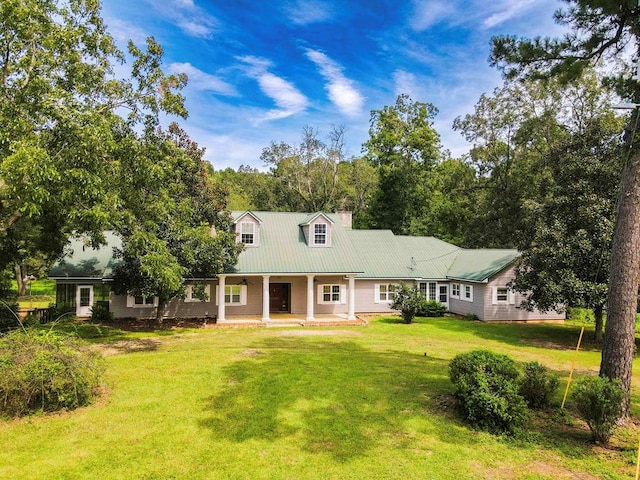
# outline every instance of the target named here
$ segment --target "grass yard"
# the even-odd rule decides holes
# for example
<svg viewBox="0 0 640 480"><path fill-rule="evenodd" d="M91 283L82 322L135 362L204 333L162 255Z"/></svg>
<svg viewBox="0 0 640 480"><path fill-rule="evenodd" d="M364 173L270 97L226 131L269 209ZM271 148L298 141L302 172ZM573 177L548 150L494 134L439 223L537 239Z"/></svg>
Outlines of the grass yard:
<svg viewBox="0 0 640 480"><path fill-rule="evenodd" d="M560 374L565 385L579 332L577 325L496 325L450 319L421 319L414 325L404 325L395 317L381 317L365 327L279 328L242 329L224 328L129 333L106 327L82 326L77 331L105 353L108 373L105 393L94 405L74 411L1 422L0 427L0 478L15 479L417 479L556 479L560 478L603 479L633 479L639 430L632 426L619 430L608 449L590 444L587 427L571 415L560 415L559 408L533 416L528 433L512 438L497 437L468 428L456 418L449 393L448 362L457 353L483 347L513 356L517 361L538 360ZM578 374L597 373L601 353L588 340L578 358ZM640 412L637 381L632 401L634 413Z"/></svg>

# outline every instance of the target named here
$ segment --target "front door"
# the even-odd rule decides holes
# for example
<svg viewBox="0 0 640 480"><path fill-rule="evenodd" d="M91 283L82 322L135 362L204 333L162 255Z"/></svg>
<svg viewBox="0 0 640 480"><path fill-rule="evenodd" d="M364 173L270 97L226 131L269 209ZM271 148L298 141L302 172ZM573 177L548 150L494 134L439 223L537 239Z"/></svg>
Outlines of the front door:
<svg viewBox="0 0 640 480"><path fill-rule="evenodd" d="M93 305L94 296L93 287L92 285L80 285L77 287L76 306L76 315L79 317L87 317L91 316L91 309Z"/></svg>
<svg viewBox="0 0 640 480"><path fill-rule="evenodd" d="M449 298L448 291L448 285L439 285L438 288L438 300L439 302L448 306L448 296Z"/></svg>
<svg viewBox="0 0 640 480"><path fill-rule="evenodd" d="M269 287L270 297L270 313L279 313L290 312L290 284L286 283L271 283Z"/></svg>

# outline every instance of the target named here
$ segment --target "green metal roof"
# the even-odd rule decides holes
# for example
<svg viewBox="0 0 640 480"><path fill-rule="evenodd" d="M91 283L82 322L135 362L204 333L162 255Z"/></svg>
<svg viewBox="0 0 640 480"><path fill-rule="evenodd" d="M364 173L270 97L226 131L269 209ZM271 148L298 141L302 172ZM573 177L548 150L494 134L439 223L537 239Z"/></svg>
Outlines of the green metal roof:
<svg viewBox="0 0 640 480"><path fill-rule="evenodd" d="M347 234L347 230L343 228L335 214L328 213L322 214L332 221L330 245L321 247L312 247L307 244L301 224L311 218L310 213L270 212L254 212L263 222L260 226L259 245L255 247L247 246L239 256L238 262L228 273L262 274L307 273L311 274L330 273L345 274L362 272L362 268L355 248ZM238 212L232 212L233 217L237 218Z"/></svg>
<svg viewBox="0 0 640 480"><path fill-rule="evenodd" d="M69 244L66 248L67 254L64 258L56 262L49 273L49 277L58 279L69 278L103 279L112 277L113 269L119 260L113 258L113 247L121 247L121 240L113 231L105 231L104 233L107 244L95 249L85 243L84 238L72 238Z"/></svg>
<svg viewBox="0 0 640 480"><path fill-rule="evenodd" d="M397 236L388 230L350 230L349 234L358 253L364 272L358 276L362 278L416 278L445 279L447 270L460 248L432 237L417 237Z"/></svg>
<svg viewBox="0 0 640 480"><path fill-rule="evenodd" d="M466 280L477 282L482 282L502 270L514 261L519 255L518 250L508 249L476 249L472 250L461 250L447 273L447 278Z"/></svg>
<svg viewBox="0 0 640 480"><path fill-rule="evenodd" d="M278 212L231 212L236 221L245 213L249 213L260 222L259 246L248 246L240 253L238 263L226 273L253 275L268 274L355 274L360 278L403 279L430 279L434 280L455 279L482 283L512 263L519 254L516 250L502 250L488 249L466 250L432 237L395 236L390 230L354 230L343 227L337 214L321 213L332 222L329 246L316 247L308 245L303 232L303 227L321 214ZM113 258L113 248L121 246L121 240L114 232L108 231L104 233L108 244L97 249L87 246L81 238L72 239L68 247L68 255L54 265L48 276L57 279L107 279L112 277L113 269L118 260Z"/></svg>

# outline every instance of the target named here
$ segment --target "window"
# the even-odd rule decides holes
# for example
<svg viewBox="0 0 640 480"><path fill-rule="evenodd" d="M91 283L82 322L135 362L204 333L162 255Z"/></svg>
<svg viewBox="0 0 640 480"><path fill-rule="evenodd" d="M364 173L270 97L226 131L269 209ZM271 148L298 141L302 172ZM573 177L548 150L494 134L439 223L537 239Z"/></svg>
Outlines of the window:
<svg viewBox="0 0 640 480"><path fill-rule="evenodd" d="M205 302L210 299L210 285L205 285L199 284L201 285L187 285L185 291L185 302L202 302L202 299L198 298L198 294L202 293L202 289L204 286L204 293L206 298Z"/></svg>
<svg viewBox="0 0 640 480"><path fill-rule="evenodd" d="M134 308L152 308L157 306L157 297L151 296L127 296L127 307Z"/></svg>
<svg viewBox="0 0 640 480"><path fill-rule="evenodd" d="M498 286L496 287L492 287L492 304L515 304L515 296L513 291L506 286Z"/></svg>
<svg viewBox="0 0 640 480"><path fill-rule="evenodd" d="M452 283L454 284L451 284L451 297L454 298L460 298L460 284L456 283Z"/></svg>
<svg viewBox="0 0 640 480"><path fill-rule="evenodd" d="M425 297L427 297L427 290L428 284L424 282L420 282L419 285L419 293Z"/></svg>
<svg viewBox="0 0 640 480"><path fill-rule="evenodd" d="M496 290L496 298L497 302L507 302L508 300L508 289L505 287L498 287Z"/></svg>
<svg viewBox="0 0 640 480"><path fill-rule="evenodd" d="M255 224L248 222L242 222L241 225L241 242L248 245L253 245L254 243Z"/></svg>
<svg viewBox="0 0 640 480"><path fill-rule="evenodd" d="M472 302L473 300L473 286L469 285L463 285L462 299L466 301Z"/></svg>
<svg viewBox="0 0 640 480"><path fill-rule="evenodd" d="M346 303L346 286L338 284L325 284L323 285L319 285L318 290L318 304L329 304Z"/></svg>
<svg viewBox="0 0 640 480"><path fill-rule="evenodd" d="M431 300L435 300L436 298L436 283L429 283L429 294L428 299Z"/></svg>
<svg viewBox="0 0 640 480"><path fill-rule="evenodd" d="M314 225L314 245L327 245L327 225L324 223L319 223Z"/></svg>
<svg viewBox="0 0 640 480"><path fill-rule="evenodd" d="M376 286L376 296L375 303L389 303L393 302L396 297L396 291L398 290L399 286L395 284L380 284Z"/></svg>
<svg viewBox="0 0 640 480"><path fill-rule="evenodd" d="M247 285L225 285L224 294L225 301L225 305L232 306L238 306L247 304ZM215 302L217 306L219 303L219 288L216 284Z"/></svg>
<svg viewBox="0 0 640 480"><path fill-rule="evenodd" d="M241 304L241 299L242 285L229 285L225 287L225 304Z"/></svg>

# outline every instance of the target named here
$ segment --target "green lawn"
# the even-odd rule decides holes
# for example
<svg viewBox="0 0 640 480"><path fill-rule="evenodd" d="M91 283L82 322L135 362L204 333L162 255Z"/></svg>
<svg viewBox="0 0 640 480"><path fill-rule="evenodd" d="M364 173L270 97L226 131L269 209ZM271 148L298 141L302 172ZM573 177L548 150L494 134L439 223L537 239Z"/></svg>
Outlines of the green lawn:
<svg viewBox="0 0 640 480"><path fill-rule="evenodd" d="M448 362L455 354L475 348L486 348L513 356L518 361L537 360L558 372L566 380L579 332L578 325L496 325L450 319L421 319L414 325L404 325L395 317L383 317L364 327L287 328L178 330L133 334L105 327L81 326L77 330L105 353L108 373L104 395L92 406L59 414L39 416L0 423L0 478L23 479L410 479L480 479L634 478L638 430L631 427L618 431L609 449L589 444L587 427L571 415L561 416L558 408L535 416L530 422L529 433L512 438L497 437L470 429L456 418L449 393ZM588 340L578 358L578 374L596 373L601 354ZM639 413L638 385L634 385L633 410Z"/></svg>

